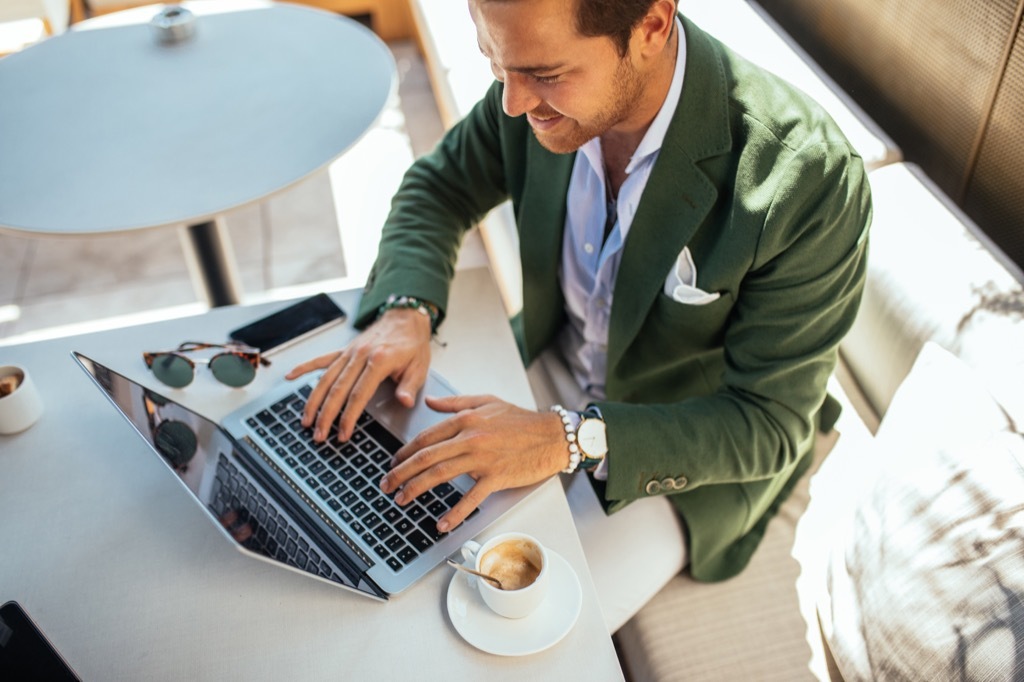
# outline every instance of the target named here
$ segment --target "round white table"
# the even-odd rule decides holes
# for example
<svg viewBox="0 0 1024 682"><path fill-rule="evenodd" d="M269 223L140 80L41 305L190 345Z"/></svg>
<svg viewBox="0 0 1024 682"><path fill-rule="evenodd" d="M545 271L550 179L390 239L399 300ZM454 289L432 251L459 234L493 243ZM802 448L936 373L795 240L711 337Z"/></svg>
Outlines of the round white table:
<svg viewBox="0 0 1024 682"><path fill-rule="evenodd" d="M139 8L77 24L77 29L0 60L0 228L46 235L93 234L182 225L199 291L213 307L239 302L240 292L233 255L220 217L228 211L265 198L327 166L353 144L376 120L394 87L396 68L388 47L358 22L312 8L248 0L203 0L182 4L195 15L195 35L176 43L162 43L148 22L163 6Z"/></svg>

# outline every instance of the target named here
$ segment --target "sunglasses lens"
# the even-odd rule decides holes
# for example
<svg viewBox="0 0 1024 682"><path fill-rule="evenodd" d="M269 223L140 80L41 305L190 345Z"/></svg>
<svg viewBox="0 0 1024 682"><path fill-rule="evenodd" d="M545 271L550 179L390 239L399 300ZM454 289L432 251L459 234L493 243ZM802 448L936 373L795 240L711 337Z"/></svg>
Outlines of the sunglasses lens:
<svg viewBox="0 0 1024 682"><path fill-rule="evenodd" d="M158 425L154 434L154 444L158 450L175 469L179 468L187 464L194 456L197 450L197 437L188 425L179 421L165 421Z"/></svg>
<svg viewBox="0 0 1024 682"><path fill-rule="evenodd" d="M194 376L193 366L185 359L173 354L159 354L154 358L151 368L156 378L166 385L176 388L187 386L192 380Z"/></svg>
<svg viewBox="0 0 1024 682"><path fill-rule="evenodd" d="M242 357L233 354L227 353L214 357L210 362L210 368L215 378L223 384L233 387L242 387L252 382L255 377L256 369L249 361Z"/></svg>

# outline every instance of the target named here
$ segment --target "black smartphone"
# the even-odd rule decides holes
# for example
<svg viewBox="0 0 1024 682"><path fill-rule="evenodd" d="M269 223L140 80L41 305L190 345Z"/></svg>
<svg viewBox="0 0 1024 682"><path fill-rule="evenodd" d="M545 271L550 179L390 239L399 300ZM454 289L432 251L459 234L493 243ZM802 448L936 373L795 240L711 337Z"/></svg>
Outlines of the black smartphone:
<svg viewBox="0 0 1024 682"><path fill-rule="evenodd" d="M272 350L278 350L295 343L327 327L342 323L346 318L345 312L327 294L321 293L315 295L232 331L228 334L230 339L244 343L265 353Z"/></svg>
<svg viewBox="0 0 1024 682"><path fill-rule="evenodd" d="M80 681L78 677L20 605L14 601L9 601L0 608L0 679L11 680L29 680Z"/></svg>

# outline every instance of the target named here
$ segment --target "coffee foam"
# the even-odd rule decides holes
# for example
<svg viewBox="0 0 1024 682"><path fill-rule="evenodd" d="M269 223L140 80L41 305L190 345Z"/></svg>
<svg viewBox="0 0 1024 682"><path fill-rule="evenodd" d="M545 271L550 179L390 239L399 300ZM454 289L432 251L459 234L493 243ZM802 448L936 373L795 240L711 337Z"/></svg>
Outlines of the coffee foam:
<svg viewBox="0 0 1024 682"><path fill-rule="evenodd" d="M520 538L502 542L489 549L482 557L480 563L480 570L496 578L501 582L503 590L517 590L525 588L534 583L541 571L542 565L542 558L539 548L532 542Z"/></svg>
<svg viewBox="0 0 1024 682"><path fill-rule="evenodd" d="M17 389L21 382L21 379L16 375L11 375L0 378L0 397L4 397L13 393Z"/></svg>

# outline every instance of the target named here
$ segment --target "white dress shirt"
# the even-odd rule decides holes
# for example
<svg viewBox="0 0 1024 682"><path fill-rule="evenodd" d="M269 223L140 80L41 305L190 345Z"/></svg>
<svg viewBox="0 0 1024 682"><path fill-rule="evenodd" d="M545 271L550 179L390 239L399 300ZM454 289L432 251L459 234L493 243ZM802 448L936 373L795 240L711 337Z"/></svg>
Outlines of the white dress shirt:
<svg viewBox="0 0 1024 682"><path fill-rule="evenodd" d="M569 321L561 333L558 342L560 350L581 390L594 399L604 399L605 393L608 334L613 293L622 250L644 190L662 146L666 132L675 112L683 84L686 53L683 28L677 17L676 30L679 37L673 77L665 100L625 169L627 176L617 195L615 225L605 241L604 236L609 200L600 137L589 140L577 152L567 195L567 213L563 242L563 254L559 275ZM569 409L581 409L583 405L574 405Z"/></svg>

